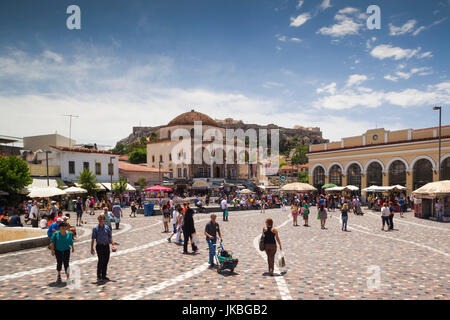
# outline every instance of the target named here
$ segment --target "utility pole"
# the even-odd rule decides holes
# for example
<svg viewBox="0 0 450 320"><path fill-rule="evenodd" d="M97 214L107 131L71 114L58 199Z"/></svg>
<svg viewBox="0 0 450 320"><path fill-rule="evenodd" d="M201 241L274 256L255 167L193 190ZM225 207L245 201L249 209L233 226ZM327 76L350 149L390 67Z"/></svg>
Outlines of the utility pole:
<svg viewBox="0 0 450 320"><path fill-rule="evenodd" d="M47 180L47 185L49 188L49 172L48 157L48 153L52 152L51 151L45 150L44 151L46 154L46 164Z"/></svg>
<svg viewBox="0 0 450 320"><path fill-rule="evenodd" d="M79 118L79 116L78 115L74 115L71 114L67 115L63 115L70 118L69 131L69 147L71 147L71 130L72 118Z"/></svg>
<svg viewBox="0 0 450 320"><path fill-rule="evenodd" d="M439 110L439 145L438 168L438 173L439 181L441 181L441 115L442 107L438 106L436 106L432 109L435 110Z"/></svg>

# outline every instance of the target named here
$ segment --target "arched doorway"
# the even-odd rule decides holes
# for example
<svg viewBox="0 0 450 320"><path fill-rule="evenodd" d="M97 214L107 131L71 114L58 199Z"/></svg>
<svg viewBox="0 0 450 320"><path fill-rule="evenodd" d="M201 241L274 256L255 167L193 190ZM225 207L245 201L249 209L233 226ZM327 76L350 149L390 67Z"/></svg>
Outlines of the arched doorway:
<svg viewBox="0 0 450 320"><path fill-rule="evenodd" d="M450 180L450 157L447 157L446 159L442 161L441 166L441 180Z"/></svg>
<svg viewBox="0 0 450 320"><path fill-rule="evenodd" d="M325 183L325 171L323 167L319 166L313 170L313 186L318 189L320 189Z"/></svg>
<svg viewBox="0 0 450 320"><path fill-rule="evenodd" d="M396 160L390 165L389 170L389 186L398 185L406 186L406 168L405 164L401 161L400 160Z"/></svg>
<svg viewBox="0 0 450 320"><path fill-rule="evenodd" d="M373 162L368 166L367 171L367 187L374 185L378 186L382 186L383 182L382 181L382 165L377 162Z"/></svg>
<svg viewBox="0 0 450 320"><path fill-rule="evenodd" d="M350 166L347 170L347 184L349 185L353 185L359 187L361 190L361 167L357 164L353 163L355 164L350 165Z"/></svg>
<svg viewBox="0 0 450 320"><path fill-rule="evenodd" d="M416 161L413 168L413 190L415 190L419 188L428 183L433 181L433 168L432 164L429 160L425 159L421 159L417 161Z"/></svg>
<svg viewBox="0 0 450 320"><path fill-rule="evenodd" d="M335 164L331 168L329 174L330 181L329 182L338 186L342 186L342 171L341 167Z"/></svg>

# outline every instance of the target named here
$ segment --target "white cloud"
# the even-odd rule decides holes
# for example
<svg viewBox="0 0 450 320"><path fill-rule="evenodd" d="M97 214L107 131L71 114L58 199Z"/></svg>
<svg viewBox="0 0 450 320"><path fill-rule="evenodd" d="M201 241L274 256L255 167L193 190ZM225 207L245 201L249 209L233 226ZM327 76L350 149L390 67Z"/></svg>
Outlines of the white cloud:
<svg viewBox="0 0 450 320"><path fill-rule="evenodd" d="M321 9L324 10L328 8L332 7L330 3L330 0L323 0L320 6Z"/></svg>
<svg viewBox="0 0 450 320"><path fill-rule="evenodd" d="M347 81L346 86L349 87L360 84L368 79L369 78L365 75L353 74L355 75L351 75Z"/></svg>
<svg viewBox="0 0 450 320"><path fill-rule="evenodd" d="M313 106L320 109L339 110L351 109L357 107L376 108L386 104L403 107L414 107L428 105L438 103L447 103L450 99L450 82L444 82L436 85L430 85L426 90L410 89L405 89L401 91L392 91L388 92L380 91L373 91L358 93L352 90L346 90L320 98L313 103Z"/></svg>
<svg viewBox="0 0 450 320"><path fill-rule="evenodd" d="M343 37L349 35L354 35L359 34L359 30L363 27L362 21L364 17L357 8L348 7L338 11L334 18L338 22L330 27L324 27L320 28L317 32L318 34L327 35L334 37Z"/></svg>
<svg viewBox="0 0 450 320"><path fill-rule="evenodd" d="M416 49L403 49L399 47L392 47L392 45L379 45L372 49L370 53L372 56L381 60L388 58L392 58L395 60L405 59L403 58L409 59L414 56L420 51L420 47Z"/></svg>
<svg viewBox="0 0 450 320"><path fill-rule="evenodd" d="M417 36L420 32L425 30L427 28L423 26L420 27L413 32L413 36Z"/></svg>
<svg viewBox="0 0 450 320"><path fill-rule="evenodd" d="M286 40L286 36L282 35L276 35L276 38L280 41L285 42Z"/></svg>
<svg viewBox="0 0 450 320"><path fill-rule="evenodd" d="M391 80L389 81L397 82L398 80L398 78L394 76L390 75L386 75L385 77L384 75L384 79Z"/></svg>
<svg viewBox="0 0 450 320"><path fill-rule="evenodd" d="M297 3L296 8L296 9L300 9L304 3L304 2L305 1L301 0Z"/></svg>
<svg viewBox="0 0 450 320"><path fill-rule="evenodd" d="M411 19L402 26L401 27L397 27L393 25L390 22L389 26L390 30L390 35L392 36L396 36L401 35L412 32L417 22L416 20L412 19Z"/></svg>
<svg viewBox="0 0 450 320"><path fill-rule="evenodd" d="M336 83L334 82L330 84L316 90L316 92L320 94L321 93L327 93L334 94L336 91Z"/></svg>
<svg viewBox="0 0 450 320"><path fill-rule="evenodd" d="M292 37L291 39L290 37L290 41L295 42L302 42L302 39L294 37Z"/></svg>
<svg viewBox="0 0 450 320"><path fill-rule="evenodd" d="M312 16L308 13L302 13L295 18L291 17L290 19L291 21L290 26L297 27L301 26L302 25L308 21L311 17Z"/></svg>
<svg viewBox="0 0 450 320"><path fill-rule="evenodd" d="M264 83L263 82L262 87L263 87L268 89L276 87L282 87L285 85L277 82L272 81L268 81Z"/></svg>
<svg viewBox="0 0 450 320"><path fill-rule="evenodd" d="M430 58L434 55L431 54L433 53L429 51L428 52L424 52L424 53L419 55L418 58L422 59L423 58Z"/></svg>

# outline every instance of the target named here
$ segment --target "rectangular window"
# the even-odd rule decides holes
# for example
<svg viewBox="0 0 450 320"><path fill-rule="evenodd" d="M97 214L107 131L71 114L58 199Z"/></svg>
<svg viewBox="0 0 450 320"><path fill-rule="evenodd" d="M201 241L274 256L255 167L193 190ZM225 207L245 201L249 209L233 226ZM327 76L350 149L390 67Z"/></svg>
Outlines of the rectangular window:
<svg viewBox="0 0 450 320"><path fill-rule="evenodd" d="M170 171L169 176L171 180L173 177L173 169L170 169Z"/></svg>
<svg viewBox="0 0 450 320"><path fill-rule="evenodd" d="M187 176L187 170L185 167L183 170L183 177L186 178Z"/></svg>
<svg viewBox="0 0 450 320"><path fill-rule="evenodd" d="M160 155L160 160L158 161L163 162L163 157L164 156Z"/></svg>
<svg viewBox="0 0 450 320"><path fill-rule="evenodd" d="M101 175L101 163L96 162L95 165L95 174L97 175Z"/></svg>
<svg viewBox="0 0 450 320"><path fill-rule="evenodd" d="M89 162L83 162L83 169L87 169L89 172Z"/></svg>
<svg viewBox="0 0 450 320"><path fill-rule="evenodd" d="M170 152L169 155L169 161L172 161L172 156Z"/></svg>
<svg viewBox="0 0 450 320"><path fill-rule="evenodd" d="M178 172L178 177L181 178L182 176L182 171L181 170L183 169L179 168L178 168L177 172L178 170L177 174Z"/></svg>
<svg viewBox="0 0 450 320"><path fill-rule="evenodd" d="M204 174L203 167L199 167L201 168L198 168L198 175L199 177L203 177L203 172Z"/></svg>
<svg viewBox="0 0 450 320"><path fill-rule="evenodd" d="M114 174L114 164L112 163L108 163L108 175L113 176Z"/></svg>
<svg viewBox="0 0 450 320"><path fill-rule="evenodd" d="M156 156L152 155L152 160L153 164L155 161L155 157Z"/></svg>
<svg viewBox="0 0 450 320"><path fill-rule="evenodd" d="M73 161L69 161L69 174L75 174L75 162Z"/></svg>

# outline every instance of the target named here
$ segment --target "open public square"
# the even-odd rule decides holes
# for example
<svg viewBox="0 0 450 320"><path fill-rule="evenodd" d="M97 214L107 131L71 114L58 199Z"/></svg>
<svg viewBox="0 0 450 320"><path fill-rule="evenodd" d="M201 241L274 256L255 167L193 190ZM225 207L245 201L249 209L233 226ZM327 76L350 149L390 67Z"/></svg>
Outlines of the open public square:
<svg viewBox="0 0 450 320"><path fill-rule="evenodd" d="M338 210L329 212L325 231L320 228L316 208L311 209L310 227L293 226L289 208L285 212L280 209L267 209L265 213L256 210L230 211L229 221L223 221L220 213L217 218L223 237L223 246L240 260L235 271L218 274L216 270L208 268L208 250L203 232L210 214L194 214L195 228L200 233L199 254L182 255L182 247L167 241L168 234L163 232L162 216L129 218L130 209L126 209L119 230L113 230L113 236L118 248L117 252L111 254L108 270L109 282L100 285L96 283L97 257L90 254L91 231L96 221L94 216L85 215L86 222L80 230L71 259L71 266L80 269L79 283L74 282L73 287L55 285L55 260L47 248L37 248L0 255L0 299L156 299L231 299L235 300L254 299L431 299L448 300L450 295L449 248L443 244L447 243L450 232L450 225L415 218L410 211L402 218L395 216L395 230L389 232L381 231L380 213L364 209L364 216L349 214L348 232L341 231ZM284 269L276 267L274 277L268 276L265 253L258 250L258 241L267 216L271 217L278 228L286 262Z"/></svg>

